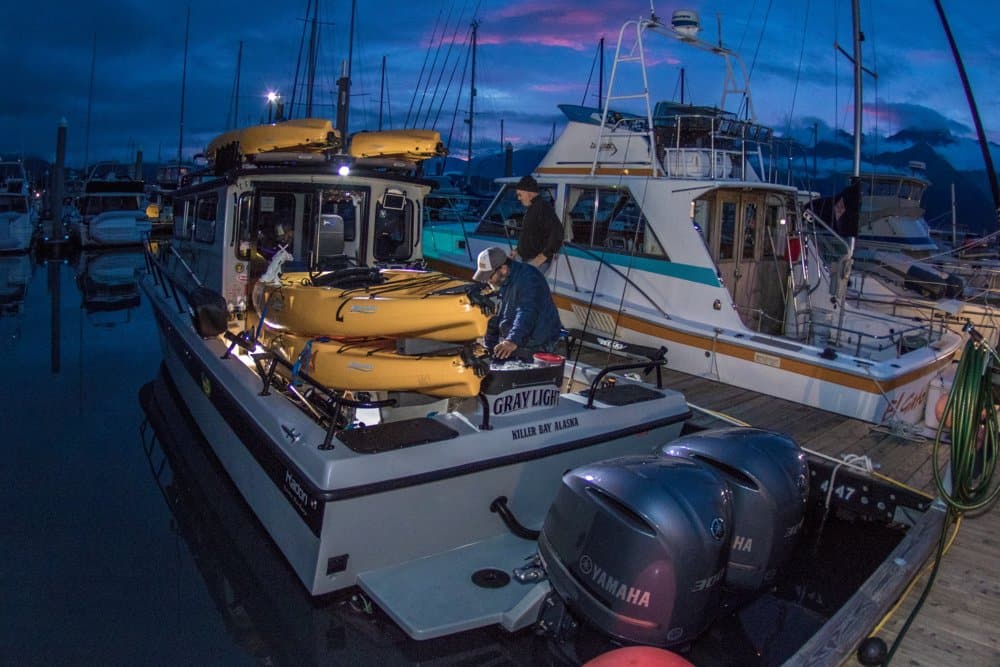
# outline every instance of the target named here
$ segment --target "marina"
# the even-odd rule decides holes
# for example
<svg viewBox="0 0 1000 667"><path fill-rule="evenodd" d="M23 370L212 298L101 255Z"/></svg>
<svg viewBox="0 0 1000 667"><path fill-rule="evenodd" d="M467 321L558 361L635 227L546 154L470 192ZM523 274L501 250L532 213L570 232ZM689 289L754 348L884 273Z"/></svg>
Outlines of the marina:
<svg viewBox="0 0 1000 667"><path fill-rule="evenodd" d="M603 35L582 100L559 104L547 143L516 153L499 118L501 152L474 160L474 127L492 114L476 96L498 90L477 66L478 49L498 47L493 34L481 41L480 18L508 21L505 11L473 9L462 54L451 14L437 18L403 127L387 121L390 70L383 55L376 128L354 65L357 3L336 21L348 44L327 112L316 99L331 19L308 1L290 95L269 85L261 111L239 113L244 49L241 40L225 124L185 123L191 8L186 10L177 155L144 167L142 147L130 136L126 164L90 157L99 38L93 35L82 169L69 168L66 118L58 121L54 159L0 157L0 326L9 464L0 469L0 501L5 507L0 646L10 664L491 665L565 667L798 667L1000 664L1000 586L995 577L1000 409L993 253L949 252L936 245L923 204L956 151L938 136L901 131L886 141L915 141L914 150L864 156L869 121L885 100L869 107L860 5L850 3L852 61L853 169L843 190L817 175L820 123L812 123L812 176L795 154L805 150L795 102L805 62L807 23L784 129L773 114L787 92L770 87L766 123L749 90L761 43L748 68L717 15L717 36L704 33L698 10L649 11L620 25L605 92ZM940 3L934 3L965 93L1000 223L1000 187L962 59ZM580 38L535 44L545 10L529 7L521 51L567 50ZM516 133L546 117L532 106L556 98L527 77ZM687 99L686 68L698 86L721 77L718 103ZM457 140L462 96L467 102L464 165ZM461 65L450 130L441 117ZM98 125L110 122L110 104L98 94ZM832 154L847 155L838 118ZM908 159L911 173L876 166ZM840 95L837 71L822 89ZM959 188L971 202L973 171Z"/></svg>
<svg viewBox="0 0 1000 667"><path fill-rule="evenodd" d="M256 537L234 544L218 526L260 526L241 501L219 506L196 501L179 516L165 500L150 465L145 452L152 430L140 402L140 390L159 375L160 360L135 342L157 335L147 299L128 310L87 313L72 262L32 263L24 281L24 299L17 315L3 317L6 371L23 379L17 391L50 398L25 405L8 429L14 464L3 468L3 500L12 510L5 538L9 550L2 585L9 621L0 634L9 659L23 664L104 662L158 664L209 662L258 665L262 659L320 665L376 660L390 664L452 664L462 660L501 665L564 664L531 638L505 638L498 631L440 644L403 641L391 622L351 610L349 597L315 606L273 545ZM991 619L998 613L1000 593L990 565L998 556L996 511L966 518L943 562L935 585L896 656L900 665L994 664L1000 655L1000 638ZM697 407L721 411L763 428L781 428L808 449L837 457L847 453L869 456L880 472L933 495L930 442L908 439L857 421L668 370L663 379ZM186 479L216 497L234 497L235 491L217 465L213 473ZM879 634L890 642L919 594L926 572ZM199 534L191 532L231 504L240 512L223 515ZM704 427L718 424L698 411L692 419ZM6 401L15 405L14 385L7 383ZM56 404L64 419L46 418ZM40 436L54 446L34 446ZM70 518L62 509L71 505L77 509Z"/></svg>

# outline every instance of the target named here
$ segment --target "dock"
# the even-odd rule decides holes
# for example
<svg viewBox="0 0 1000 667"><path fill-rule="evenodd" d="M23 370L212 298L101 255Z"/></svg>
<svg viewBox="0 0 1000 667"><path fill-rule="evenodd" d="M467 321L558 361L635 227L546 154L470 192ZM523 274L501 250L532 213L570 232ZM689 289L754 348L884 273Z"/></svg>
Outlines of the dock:
<svg viewBox="0 0 1000 667"><path fill-rule="evenodd" d="M891 664L915 667L941 667L947 665L1000 665L1000 582L996 568L1000 560L1000 511L994 506L977 515L966 515L950 548L945 555L930 594L893 657ZM868 457L877 472L934 497L938 495L933 479L933 438L904 431L896 431L840 415L703 378L669 370L669 362L663 376L665 386L683 392L695 413L691 421L698 427L717 428L724 424L710 413L720 413L753 426L783 432L796 440L804 449L835 458L850 454ZM923 591L933 558L920 568L915 582L876 634L890 646ZM579 361L596 366L617 362L605 354L587 350L582 353ZM860 665L854 655L841 664Z"/></svg>

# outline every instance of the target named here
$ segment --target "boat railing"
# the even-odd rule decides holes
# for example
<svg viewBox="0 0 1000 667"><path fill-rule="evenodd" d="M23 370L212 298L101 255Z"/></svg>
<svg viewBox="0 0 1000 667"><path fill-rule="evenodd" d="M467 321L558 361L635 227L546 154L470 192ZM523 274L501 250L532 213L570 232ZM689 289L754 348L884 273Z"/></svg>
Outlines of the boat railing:
<svg viewBox="0 0 1000 667"><path fill-rule="evenodd" d="M729 114L710 115L704 114L670 114L654 117L654 131L658 152L657 156L666 175L672 178L685 179L736 180L763 180L766 173L762 147L771 143L772 129L752 122L738 120Z"/></svg>
<svg viewBox="0 0 1000 667"><path fill-rule="evenodd" d="M857 357L878 359L897 358L908 352L924 347L940 339L946 328L944 322L916 321L907 326L901 326L901 321L897 318L872 312L853 311L846 319L840 316L840 310L818 308L814 306L811 310L811 316L806 323L807 340L812 340L819 346L845 350Z"/></svg>

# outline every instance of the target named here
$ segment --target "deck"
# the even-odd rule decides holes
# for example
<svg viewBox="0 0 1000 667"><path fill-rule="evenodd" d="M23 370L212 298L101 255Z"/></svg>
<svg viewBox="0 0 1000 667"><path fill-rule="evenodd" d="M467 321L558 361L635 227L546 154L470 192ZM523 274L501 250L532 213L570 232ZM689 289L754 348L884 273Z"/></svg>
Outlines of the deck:
<svg viewBox="0 0 1000 667"><path fill-rule="evenodd" d="M1000 509L994 507L982 514L965 516L956 538L944 558L934 585L920 613L913 622L890 664L920 667L942 667L948 665L1000 666L1000 579L996 576L1000 553ZM936 497L932 469L932 439L906 436L857 420L703 378L665 370L664 385L683 392L692 407L723 413L756 427L777 430L792 436L804 449L834 457L849 454L868 456L878 472ZM923 591L930 567L930 560L896 610L891 612L878 635L890 645ZM610 363L604 354L585 351L580 360L597 367ZM698 411L692 421L699 426L720 427L718 419ZM844 665L861 665L853 656ZM878 624L881 616L868 625Z"/></svg>

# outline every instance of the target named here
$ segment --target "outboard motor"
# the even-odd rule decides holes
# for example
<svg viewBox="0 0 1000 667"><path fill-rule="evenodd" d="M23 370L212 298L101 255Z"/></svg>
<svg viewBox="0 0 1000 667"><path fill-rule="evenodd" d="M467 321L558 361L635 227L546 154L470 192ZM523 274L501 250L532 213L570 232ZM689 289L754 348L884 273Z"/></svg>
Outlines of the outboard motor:
<svg viewBox="0 0 1000 667"><path fill-rule="evenodd" d="M724 583L726 588L741 592L755 592L773 582L777 569L787 561L798 540L803 524L808 494L808 469L804 453L792 439L780 433L751 428L723 428L684 436L661 447L660 452L669 457L683 457L697 461L712 468L728 485L733 497L733 522L730 529L731 541Z"/></svg>
<svg viewBox="0 0 1000 667"><path fill-rule="evenodd" d="M708 626L718 606L727 553L730 542L731 495L718 474L695 459L652 455L625 457L583 466L566 474L539 536L539 551L553 589L571 611L606 634L628 642L665 646L691 641Z"/></svg>

